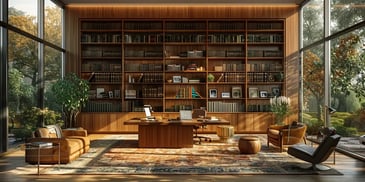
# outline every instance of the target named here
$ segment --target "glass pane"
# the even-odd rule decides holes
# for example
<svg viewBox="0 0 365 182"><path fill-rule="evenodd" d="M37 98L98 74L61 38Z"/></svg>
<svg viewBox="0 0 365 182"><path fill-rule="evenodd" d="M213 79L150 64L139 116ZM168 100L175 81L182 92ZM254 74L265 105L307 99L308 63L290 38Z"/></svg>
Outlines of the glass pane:
<svg viewBox="0 0 365 182"><path fill-rule="evenodd" d="M336 113L331 115L331 125L336 128L337 132L342 136L359 136L358 132L362 133L365 132L365 125L363 121L365 110L365 104L364 100L365 94L365 54L364 50L365 48L362 41L365 37L360 33L365 31L365 26L364 28L348 33L331 41L331 50L332 54L331 61L331 107L336 109Z"/></svg>
<svg viewBox="0 0 365 182"><path fill-rule="evenodd" d="M30 39L19 34L9 31L8 50L8 65L9 69L8 80L8 97L9 101L8 105L9 109L9 133L14 135L15 139L22 139L29 138L37 125L38 117L34 112L35 108L31 108L37 106L38 90L38 62L37 53L38 51L37 42Z"/></svg>
<svg viewBox="0 0 365 182"><path fill-rule="evenodd" d="M52 92L51 88L54 83L59 79L61 78L62 61L61 57L62 53L50 47L45 47L45 63L44 67L45 67L44 73L45 87L44 91L45 101L45 107L50 108L48 109L60 112L62 111L61 105L60 107L55 100L54 95Z"/></svg>
<svg viewBox="0 0 365 182"><path fill-rule="evenodd" d="M46 40L57 45L61 47L62 45L62 9L55 4L50 0L46 0L45 3L45 16L44 21L45 19L44 30L44 36L45 40Z"/></svg>
<svg viewBox="0 0 365 182"><path fill-rule="evenodd" d="M10 24L23 30L31 34L36 36L37 34L37 14L38 10L37 3L38 0L10 0L9 3L9 9L8 7L9 15L9 24Z"/></svg>
<svg viewBox="0 0 365 182"><path fill-rule="evenodd" d="M324 34L324 15L323 0L312 0L303 7L303 45L306 46L310 44L323 38Z"/></svg>
<svg viewBox="0 0 365 182"><path fill-rule="evenodd" d="M306 132L310 135L314 135L318 133L319 126L324 126L324 122L323 117L321 105L322 107L324 100L324 70L325 68L324 63L323 48L323 44L318 46L304 52L303 55L303 116L303 122L307 124L308 127Z"/></svg>
<svg viewBox="0 0 365 182"><path fill-rule="evenodd" d="M358 23L365 21L365 7L364 5L365 1L363 0L353 0L349 2L348 0L332 0L331 3L331 33L335 33Z"/></svg>

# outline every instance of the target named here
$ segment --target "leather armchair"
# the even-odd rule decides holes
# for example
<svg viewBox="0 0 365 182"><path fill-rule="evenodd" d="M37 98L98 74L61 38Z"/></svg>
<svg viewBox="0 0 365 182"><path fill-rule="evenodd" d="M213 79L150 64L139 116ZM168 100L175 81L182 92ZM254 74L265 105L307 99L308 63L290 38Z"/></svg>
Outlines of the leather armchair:
<svg viewBox="0 0 365 182"><path fill-rule="evenodd" d="M40 164L53 164L58 163L58 152L60 149L60 163L68 163L76 159L81 155L89 150L90 146L90 140L87 135L87 131L82 129L76 130L63 130L55 125L51 125L41 128L37 128L33 134L33 138L29 138L26 143L42 142L53 143L53 145L59 145L59 149L55 147L51 148L41 149L40 152ZM38 162L37 150L28 148L26 148L25 153L25 160L27 163L34 164Z"/></svg>
<svg viewBox="0 0 365 182"><path fill-rule="evenodd" d="M314 170L323 170L330 169L324 166L320 166L319 164L327 160L331 154L335 151L336 147L340 140L341 136L337 134L333 134L333 135L328 136L319 144L317 148L302 144L298 144L288 147L288 149L287 153L301 160L311 163Z"/></svg>
<svg viewBox="0 0 365 182"><path fill-rule="evenodd" d="M267 145L269 148L270 144L270 143L275 146L280 148L280 152L282 152L284 147L296 144L302 142L306 143L305 135L306 131L306 125L300 124L293 124L291 125L282 125L284 126L274 125L270 126L267 130Z"/></svg>

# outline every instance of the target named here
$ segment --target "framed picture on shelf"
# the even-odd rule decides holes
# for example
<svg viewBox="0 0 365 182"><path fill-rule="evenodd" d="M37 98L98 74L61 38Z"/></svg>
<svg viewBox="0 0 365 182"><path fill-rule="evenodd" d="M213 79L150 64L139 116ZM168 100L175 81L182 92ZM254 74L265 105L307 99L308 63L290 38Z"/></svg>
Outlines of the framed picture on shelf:
<svg viewBox="0 0 365 182"><path fill-rule="evenodd" d="M173 83L181 83L182 79L181 76L173 76Z"/></svg>
<svg viewBox="0 0 365 182"><path fill-rule="evenodd" d="M209 97L212 98L217 98L217 89L209 89Z"/></svg>
<svg viewBox="0 0 365 182"><path fill-rule="evenodd" d="M252 87L248 89L249 98L258 98L258 88L252 88Z"/></svg>
<svg viewBox="0 0 365 182"><path fill-rule="evenodd" d="M268 96L268 92L266 90L263 90L259 91L259 94L260 98L267 98Z"/></svg>
<svg viewBox="0 0 365 182"><path fill-rule="evenodd" d="M108 92L109 98L113 98L113 91L110 91Z"/></svg>
<svg viewBox="0 0 365 182"><path fill-rule="evenodd" d="M232 86L232 98L241 98L242 96L242 88L238 86L234 86L233 88Z"/></svg>
<svg viewBox="0 0 365 182"><path fill-rule="evenodd" d="M273 97L278 96L282 95L281 94L281 91L279 87L273 87L272 90L272 95Z"/></svg>
<svg viewBox="0 0 365 182"><path fill-rule="evenodd" d="M230 92L222 92L221 97L224 98L230 98Z"/></svg>

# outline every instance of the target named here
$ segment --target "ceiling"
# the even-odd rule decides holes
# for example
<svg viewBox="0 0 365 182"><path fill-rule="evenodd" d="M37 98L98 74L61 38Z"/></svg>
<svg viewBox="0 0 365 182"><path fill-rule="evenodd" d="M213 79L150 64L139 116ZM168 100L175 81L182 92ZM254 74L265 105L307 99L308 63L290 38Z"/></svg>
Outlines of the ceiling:
<svg viewBox="0 0 365 182"><path fill-rule="evenodd" d="M276 4L280 5L284 4L287 5L300 4L307 0L59 0L63 2L64 2L65 5L80 4L86 5L99 4L152 4L150 5L159 4L166 4L170 5L179 4L185 4L183 5L190 4L192 5L197 4L202 4L213 5L217 4L222 5L227 5L248 4Z"/></svg>

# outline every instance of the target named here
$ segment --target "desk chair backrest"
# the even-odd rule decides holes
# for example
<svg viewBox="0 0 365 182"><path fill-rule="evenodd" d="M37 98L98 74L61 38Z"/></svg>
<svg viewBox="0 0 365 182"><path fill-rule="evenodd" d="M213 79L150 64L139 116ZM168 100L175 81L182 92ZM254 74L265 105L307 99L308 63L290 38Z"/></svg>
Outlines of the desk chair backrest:
<svg viewBox="0 0 365 182"><path fill-rule="evenodd" d="M192 114L192 118L198 118L202 117L205 118L206 116L206 110L202 109L194 109Z"/></svg>
<svg viewBox="0 0 365 182"><path fill-rule="evenodd" d="M318 146L313 154L313 161L315 161L317 163L325 162L335 149L341 137L340 135L335 134L333 135L327 136Z"/></svg>

